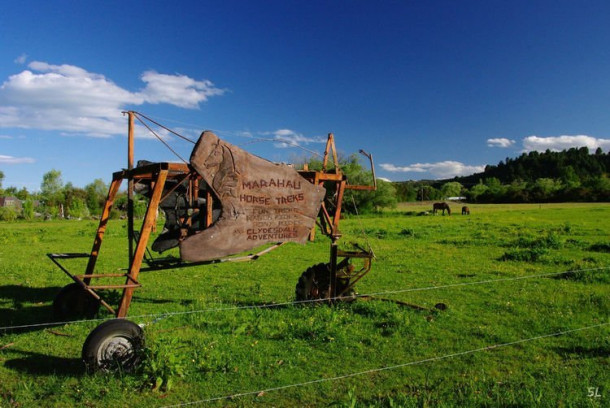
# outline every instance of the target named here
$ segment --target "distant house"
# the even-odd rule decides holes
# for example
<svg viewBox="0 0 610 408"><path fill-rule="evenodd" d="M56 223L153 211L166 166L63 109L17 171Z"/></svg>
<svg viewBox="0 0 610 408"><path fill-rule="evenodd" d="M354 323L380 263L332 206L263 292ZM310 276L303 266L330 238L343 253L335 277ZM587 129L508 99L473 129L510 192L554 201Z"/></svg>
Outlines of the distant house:
<svg viewBox="0 0 610 408"><path fill-rule="evenodd" d="M12 208L18 211L21 211L22 207L22 202L18 198L10 196L6 197L0 197L0 207L3 207Z"/></svg>
<svg viewBox="0 0 610 408"><path fill-rule="evenodd" d="M462 201L466 200L466 197L456 196L458 197L447 197L446 199L450 201Z"/></svg>

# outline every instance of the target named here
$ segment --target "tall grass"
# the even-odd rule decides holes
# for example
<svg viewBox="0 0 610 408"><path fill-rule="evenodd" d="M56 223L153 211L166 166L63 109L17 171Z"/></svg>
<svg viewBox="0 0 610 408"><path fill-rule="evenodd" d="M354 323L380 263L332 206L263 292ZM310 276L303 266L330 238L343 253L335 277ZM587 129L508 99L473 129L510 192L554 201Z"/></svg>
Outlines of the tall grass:
<svg viewBox="0 0 610 408"><path fill-rule="evenodd" d="M606 249L610 227L609 205L552 205L470 205L471 216L416 216L428 207L411 205L377 216L350 217L342 222L343 244L371 245L376 255L372 271L356 287L360 294L375 293L379 295L333 306L259 308L255 306L292 301L298 276L311 265L329 260L328 242L322 236L306 246L289 244L249 264L224 264L141 274L142 289L136 291L130 314L135 322L145 324L147 339L144 363L136 373L87 375L79 359L84 338L100 322L85 322L0 332L0 406L163 406L257 391L249 395L209 402L202 406L338 406L342 407L501 406L607 406L610 396L610 330L607 326L389 370L376 370L593 325L610 322L610 270L610 254ZM89 252L96 226L94 221L0 223L0 327L52 321L51 304L55 293L70 280L45 257L46 252ZM127 265L126 229L122 221L111 221L99 260L99 272L113 272ZM261 390L371 370L369 374L266 392ZM548 278L510 280L524 276L564 272ZM85 261L73 260L70 268L82 274ZM462 286L457 284L496 281ZM433 307L442 302L446 310ZM429 290L399 291L420 288Z"/></svg>

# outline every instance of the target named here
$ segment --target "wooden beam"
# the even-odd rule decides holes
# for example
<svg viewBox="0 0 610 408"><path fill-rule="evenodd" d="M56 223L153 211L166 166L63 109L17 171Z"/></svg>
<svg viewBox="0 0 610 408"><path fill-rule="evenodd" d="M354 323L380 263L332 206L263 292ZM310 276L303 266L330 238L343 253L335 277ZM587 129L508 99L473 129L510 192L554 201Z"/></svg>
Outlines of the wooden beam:
<svg viewBox="0 0 610 408"><path fill-rule="evenodd" d="M96 234L88 262L85 275L89 275L93 274L107 225L114 200L122 182L122 179L114 179L110 186L108 195L106 199ZM90 278L85 278L84 283L89 285L90 281Z"/></svg>
<svg viewBox="0 0 610 408"><path fill-rule="evenodd" d="M149 238L155 222L157 211L168 174L168 170L161 170L154 182L154 188L152 194L146 213L145 218L140 231L139 238L128 273L127 280L125 285L129 285L131 281L137 281ZM123 291L121 302L117 313L117 317L122 318L126 316L130 305L133 294L134 287L126 287Z"/></svg>

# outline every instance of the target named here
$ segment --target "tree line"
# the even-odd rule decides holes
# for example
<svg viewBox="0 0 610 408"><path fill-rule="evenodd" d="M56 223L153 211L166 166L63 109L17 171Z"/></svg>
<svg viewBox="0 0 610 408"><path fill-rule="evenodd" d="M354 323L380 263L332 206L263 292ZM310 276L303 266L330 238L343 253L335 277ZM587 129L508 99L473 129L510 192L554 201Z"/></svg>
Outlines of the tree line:
<svg viewBox="0 0 610 408"><path fill-rule="evenodd" d="M476 203L518 203L571 201L610 202L610 153L605 153L599 148L592 154L584 147L555 152L530 152L513 159L508 157L497 165L488 165L482 173L445 180L389 182L377 179L377 190L373 192L348 190L344 202L344 211L365 213L396 206L397 202L443 200L452 197L460 197L465 201ZM0 220L11 220L20 217L29 220L38 216L46 218L83 218L100 215L107 195L109 186L100 178L82 188L76 187L69 182L64 184L60 170L54 170L44 173L39 192L30 192L25 188L18 189L14 187L2 188L4 175L0 170L0 197L12 196L18 198L22 204L19 208L13 207L0 207ZM371 185L373 181L371 172L360 163L358 156L353 155L339 160L341 169L347 176L350 184ZM118 194L111 217L120 217L124 212L127 197L125 192ZM136 196L134 207L136 216L143 216L146 208L146 199ZM316 158L301 159L301 165L307 163L310 170L320 170L323 162Z"/></svg>
<svg viewBox="0 0 610 408"><path fill-rule="evenodd" d="M100 217L110 187L101 179L97 179L83 188L76 187L70 182L64 184L60 170L53 169L43 175L39 192L30 192L25 188L8 187L2 190L2 183L4 175L0 171L0 197L6 196L15 197L22 203L22 207L0 207L0 220L13 220L20 218L31 220L37 217L46 219L61 218L75 218ZM391 182L377 181L378 190L373 192L349 191L345 198L344 211L350 213L375 211L385 207L391 207L396 205L396 192ZM372 185L373 181L370 171L363 168L356 156L351 156L341 160L341 170L347 174L351 184ZM125 215L126 210L127 196L126 192L119 192L115 200L110 217L115 218ZM147 198L136 194L134 202L134 216L143 218L147 205ZM312 158L308 163L311 170L321 169L322 162ZM326 194L335 194L332 190Z"/></svg>
<svg viewBox="0 0 610 408"><path fill-rule="evenodd" d="M585 147L555 152L548 150L544 152L531 151L513 159L508 157L497 165L488 165L483 172L463 177L456 177L451 180L406 182L395 183L399 201L440 200L450 197L465 197L465 201L480 203L522 203L580 201L585 202L610 202L610 153L604 153L600 147L593 154Z"/></svg>
<svg viewBox="0 0 610 408"><path fill-rule="evenodd" d="M102 179L96 179L82 188L75 186L70 182L64 184L61 171L53 169L43 175L39 192L30 192L24 187L20 189L14 187L2 188L4 175L0 170L0 197L16 197L22 205L6 205L0 208L0 220L13 220L19 218L31 220L37 217L48 219L55 218L74 218L79 219L101 215L109 187ZM119 193L115 200L114 209L111 214L111 218L119 218L122 214L121 209L126 206L127 198L126 193ZM134 208L139 214L145 212L145 204L141 200L137 200Z"/></svg>

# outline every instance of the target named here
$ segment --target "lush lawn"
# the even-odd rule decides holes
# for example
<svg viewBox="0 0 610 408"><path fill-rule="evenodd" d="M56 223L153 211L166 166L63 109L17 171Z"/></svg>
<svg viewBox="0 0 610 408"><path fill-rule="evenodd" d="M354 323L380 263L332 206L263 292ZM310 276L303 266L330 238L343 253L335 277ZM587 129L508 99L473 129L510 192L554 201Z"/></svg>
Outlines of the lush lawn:
<svg viewBox="0 0 610 408"><path fill-rule="evenodd" d="M610 406L610 269L610 251L610 206L605 204L470 205L471 216L461 216L456 204L452 216L416 216L432 205L410 204L380 215L343 220L344 243L370 244L377 255L372 272L357 285L359 294L378 293L375 297L335 306L259 308L236 308L292 301L298 276L309 266L329 260L328 241L324 236L305 246L289 244L251 263L222 264L141 274L142 289L136 291L130 313L136 323L145 323L148 359L137 374L86 375L79 358L83 341L99 321L0 331L0 406L161 406L204 400L324 379L332 380L205 403L214 406ZM97 224L93 221L54 221L30 223L0 223L0 327L53 321L51 306L55 293L70 280L46 258L46 252L89 252ZM126 266L126 226L122 220L110 223L97 270L109 273ZM526 341L485 351L455 354L522 340ZM577 270L569 274L523 279L515 278ZM84 271L83 260L71 260L75 273ZM553 337L533 338L603 324ZM433 307L441 302L448 307L443 312ZM371 370L367 374L332 379ZM403 303L425 307L420 311ZM443 359L409 364L438 357Z"/></svg>

